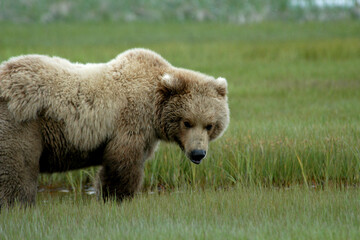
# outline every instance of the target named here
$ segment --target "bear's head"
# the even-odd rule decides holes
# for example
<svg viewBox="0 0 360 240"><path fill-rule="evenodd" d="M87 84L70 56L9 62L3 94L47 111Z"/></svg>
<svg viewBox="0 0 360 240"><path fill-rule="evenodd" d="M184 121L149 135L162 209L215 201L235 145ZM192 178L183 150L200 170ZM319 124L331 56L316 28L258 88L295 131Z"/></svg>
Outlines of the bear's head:
<svg viewBox="0 0 360 240"><path fill-rule="evenodd" d="M157 93L157 116L159 123L159 132L160 138L169 141L176 142L185 153L188 158L195 164L199 164L206 155L208 150L208 143L222 135L229 123L229 110L227 100L227 83L225 78L215 78L196 72L184 69L177 68L169 73L164 73L161 77Z"/></svg>

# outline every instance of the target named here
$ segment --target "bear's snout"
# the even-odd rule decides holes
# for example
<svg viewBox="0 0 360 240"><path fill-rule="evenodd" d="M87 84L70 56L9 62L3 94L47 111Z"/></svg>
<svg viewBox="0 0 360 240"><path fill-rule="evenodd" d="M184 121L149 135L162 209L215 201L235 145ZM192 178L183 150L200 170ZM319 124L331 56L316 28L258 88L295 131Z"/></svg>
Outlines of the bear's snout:
<svg viewBox="0 0 360 240"><path fill-rule="evenodd" d="M190 155L190 159L193 163L198 164L200 164L201 160L206 156L206 151L204 150L197 150L199 149L191 151Z"/></svg>

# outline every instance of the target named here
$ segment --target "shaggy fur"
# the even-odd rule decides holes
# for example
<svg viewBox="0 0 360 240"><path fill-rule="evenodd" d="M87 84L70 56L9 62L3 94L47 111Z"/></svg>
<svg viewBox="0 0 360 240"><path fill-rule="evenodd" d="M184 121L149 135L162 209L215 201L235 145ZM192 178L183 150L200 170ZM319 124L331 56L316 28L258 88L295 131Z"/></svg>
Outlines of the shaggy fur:
<svg viewBox="0 0 360 240"><path fill-rule="evenodd" d="M104 198L115 197L119 200L133 196L142 183L144 161L152 155L159 140L163 140L177 143L189 158L193 150L200 149L206 152L209 141L219 137L229 124L229 111L227 103L227 84L225 79L212 77L193 71L174 67L156 53L143 49L133 49L120 54L112 61L102 64L84 64L72 63L64 59L39 55L27 55L12 58L0 65L0 206L10 205L16 200L28 205L34 202L37 189L37 175L42 172L59 172L102 164L97 183L97 188Z"/></svg>

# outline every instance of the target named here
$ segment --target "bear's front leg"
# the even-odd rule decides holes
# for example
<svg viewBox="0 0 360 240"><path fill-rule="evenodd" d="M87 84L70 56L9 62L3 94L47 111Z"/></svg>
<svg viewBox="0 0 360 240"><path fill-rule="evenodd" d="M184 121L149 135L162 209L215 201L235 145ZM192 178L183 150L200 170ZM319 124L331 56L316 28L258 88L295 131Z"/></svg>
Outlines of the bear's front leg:
<svg viewBox="0 0 360 240"><path fill-rule="evenodd" d="M104 200L115 198L120 201L126 198L131 198L139 189L142 183L143 177L144 160L143 157L143 150L138 147L125 146L124 144L119 145L110 143L104 157L104 161L97 180L96 186L98 194L102 196Z"/></svg>

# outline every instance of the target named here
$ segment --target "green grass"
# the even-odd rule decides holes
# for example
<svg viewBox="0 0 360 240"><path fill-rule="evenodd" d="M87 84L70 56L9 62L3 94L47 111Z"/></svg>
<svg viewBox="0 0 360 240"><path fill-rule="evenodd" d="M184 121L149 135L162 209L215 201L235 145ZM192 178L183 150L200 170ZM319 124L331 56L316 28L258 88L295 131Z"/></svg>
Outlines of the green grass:
<svg viewBox="0 0 360 240"><path fill-rule="evenodd" d="M91 239L106 238L185 238L302 239L359 239L359 233L360 134L360 22L348 21L342 22L308 23L297 24L271 22L251 25L171 23L161 24L132 23L58 24L38 25L34 24L22 25L0 23L0 60L5 60L12 56L30 53L56 55L80 62L101 62L108 61L124 50L134 47L146 47L158 52L175 65L184 67L228 78L231 121L228 131L222 138L210 145L209 155L199 167L191 164L175 145L162 144L153 159L146 163L143 193L135 197L133 201L119 205L112 203L104 204L82 194L84 186L90 185L98 169L93 168L61 174L42 175L39 180L40 185L46 185L50 188L61 186L73 189L74 193L50 196L48 192L39 194L37 207L25 210L16 209L3 211L0 216L0 235L8 239L25 238ZM160 191L160 194L147 194Z"/></svg>
<svg viewBox="0 0 360 240"><path fill-rule="evenodd" d="M300 24L288 23L267 23L248 25L214 24L182 24L172 23L152 25L143 23L121 24L110 23L85 24L13 25L0 24L0 61L15 55L30 53L37 53L62 56L73 61L88 62L102 62L107 61L126 49L134 47L146 47L157 51L175 65L193 69L217 76L227 77L229 84L229 101L231 112L231 124L223 138L211 145L209 157L198 167L193 166L176 147L163 144L152 161L147 162L144 189L155 189L159 187L172 188L188 184L204 187L221 187L239 183L274 185L308 184L319 186L349 184L360 184L360 71L360 22L345 21L347 22L307 23ZM41 184L65 184L80 187L94 177L96 170L91 170L41 177Z"/></svg>
<svg viewBox="0 0 360 240"><path fill-rule="evenodd" d="M140 194L133 201L125 202L120 205L113 202L103 203L87 197L78 198L74 195L56 196L40 194L37 208L4 210L0 216L0 239L174 239L359 239L360 235L359 223L360 224L359 206L360 190L355 188L338 191L323 191L307 190L297 187L289 189L271 189L258 187L250 188L237 187L230 190L208 191L190 191L155 194Z"/></svg>

